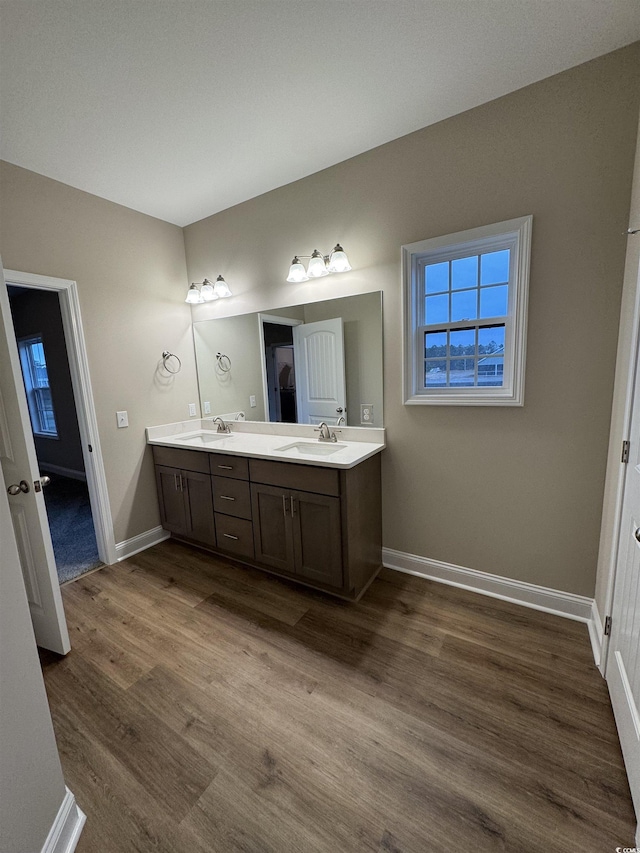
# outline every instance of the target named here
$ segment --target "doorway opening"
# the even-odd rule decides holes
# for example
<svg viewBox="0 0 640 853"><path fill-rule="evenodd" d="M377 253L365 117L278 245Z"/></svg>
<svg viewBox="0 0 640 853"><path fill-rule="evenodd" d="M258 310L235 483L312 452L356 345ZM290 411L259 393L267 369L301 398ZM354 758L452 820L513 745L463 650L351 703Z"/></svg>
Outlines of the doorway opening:
<svg viewBox="0 0 640 853"><path fill-rule="evenodd" d="M269 415L269 420L273 422L292 423L297 423L296 398L295 363L292 327L288 325L264 322L263 328Z"/></svg>
<svg viewBox="0 0 640 853"><path fill-rule="evenodd" d="M64 583L102 565L99 553L87 479L59 295L56 291L45 291L12 284L7 288L38 463L41 475L49 478L44 494L59 583Z"/></svg>

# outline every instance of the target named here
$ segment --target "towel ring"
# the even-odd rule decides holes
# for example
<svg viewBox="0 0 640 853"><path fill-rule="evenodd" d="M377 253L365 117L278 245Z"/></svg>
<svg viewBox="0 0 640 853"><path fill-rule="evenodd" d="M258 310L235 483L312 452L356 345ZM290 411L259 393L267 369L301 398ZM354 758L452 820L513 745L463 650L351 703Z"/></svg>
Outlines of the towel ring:
<svg viewBox="0 0 640 853"><path fill-rule="evenodd" d="M163 361L163 366L166 371L171 374L176 374L180 372L182 366L180 358L176 355L168 351L163 351L162 355ZM175 359L177 362L177 369L174 370L169 367L168 363L169 359Z"/></svg>
<svg viewBox="0 0 640 853"><path fill-rule="evenodd" d="M218 367L221 372L226 373L230 371L231 367L231 362L230 357L226 355L219 352L215 355L218 363Z"/></svg>

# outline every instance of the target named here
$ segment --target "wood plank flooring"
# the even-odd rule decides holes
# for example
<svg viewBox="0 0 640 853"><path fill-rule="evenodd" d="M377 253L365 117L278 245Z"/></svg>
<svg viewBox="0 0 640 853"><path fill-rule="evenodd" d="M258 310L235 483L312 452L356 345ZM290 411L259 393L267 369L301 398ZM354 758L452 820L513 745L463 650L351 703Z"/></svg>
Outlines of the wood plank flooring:
<svg viewBox="0 0 640 853"><path fill-rule="evenodd" d="M118 565L105 568L62 588L73 648L64 660L43 655L43 669L66 780L88 818L77 853L384 853L442 853L461 850L519 853L602 852L633 846L635 821L606 687L594 666L585 625L385 570L357 605L340 602L168 541Z"/></svg>

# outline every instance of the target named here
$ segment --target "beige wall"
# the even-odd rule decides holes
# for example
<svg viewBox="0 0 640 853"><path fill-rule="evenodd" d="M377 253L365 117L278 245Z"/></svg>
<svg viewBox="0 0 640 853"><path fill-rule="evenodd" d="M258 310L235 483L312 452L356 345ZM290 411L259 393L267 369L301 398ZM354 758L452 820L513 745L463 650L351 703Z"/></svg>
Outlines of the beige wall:
<svg viewBox="0 0 640 853"><path fill-rule="evenodd" d="M188 403L198 401L189 307L184 302L187 282L182 229L4 162L0 171L1 218L0 223L0 250L5 268L77 281L116 541L122 541L160 524L151 455L145 444L144 427L188 418ZM182 372L170 378L158 369L164 349L177 353L182 360ZM128 410L130 426L125 430L116 428L116 410Z"/></svg>
<svg viewBox="0 0 640 853"><path fill-rule="evenodd" d="M236 297L216 303L217 316L380 289L384 291L385 369L385 418L389 445L384 455L384 544L391 548L584 595L593 595L600 525L627 222L640 93L640 45L636 44L400 139L187 227L184 234L190 280L223 273ZM401 400L401 316L400 245L528 214L534 215L525 404L524 408L404 407ZM284 280L293 254L330 249L338 240L346 247L354 271L297 286Z"/></svg>
<svg viewBox="0 0 640 853"><path fill-rule="evenodd" d="M211 415L244 411L247 420L265 420L265 414L258 317L255 313L230 318L220 321L211 320L194 323L194 337L198 369L200 399L203 406L205 401L211 402ZM216 356L219 352L229 357L231 365L227 372L219 368ZM256 408L250 408L250 396L256 396Z"/></svg>

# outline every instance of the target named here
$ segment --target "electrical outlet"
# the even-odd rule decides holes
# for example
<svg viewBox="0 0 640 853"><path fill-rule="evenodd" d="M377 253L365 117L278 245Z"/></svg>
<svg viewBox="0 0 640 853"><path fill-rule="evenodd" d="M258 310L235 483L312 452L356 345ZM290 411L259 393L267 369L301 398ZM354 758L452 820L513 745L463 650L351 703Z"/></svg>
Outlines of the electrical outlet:
<svg viewBox="0 0 640 853"><path fill-rule="evenodd" d="M211 413L211 405L209 401L204 401L203 406L204 410L204 414L206 415Z"/></svg>
<svg viewBox="0 0 640 853"><path fill-rule="evenodd" d="M196 404L194 403L189 403L188 407L189 411L189 416L192 417L196 416Z"/></svg>
<svg viewBox="0 0 640 853"><path fill-rule="evenodd" d="M256 396L254 395L250 395L249 399L250 403L250 407L256 407Z"/></svg>
<svg viewBox="0 0 640 853"><path fill-rule="evenodd" d="M117 421L117 428L124 428L129 426L128 417L128 411L116 411Z"/></svg>
<svg viewBox="0 0 640 853"><path fill-rule="evenodd" d="M361 404L361 424L371 424L373 421L373 404Z"/></svg>

